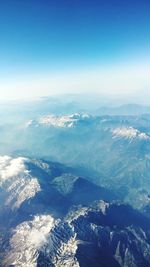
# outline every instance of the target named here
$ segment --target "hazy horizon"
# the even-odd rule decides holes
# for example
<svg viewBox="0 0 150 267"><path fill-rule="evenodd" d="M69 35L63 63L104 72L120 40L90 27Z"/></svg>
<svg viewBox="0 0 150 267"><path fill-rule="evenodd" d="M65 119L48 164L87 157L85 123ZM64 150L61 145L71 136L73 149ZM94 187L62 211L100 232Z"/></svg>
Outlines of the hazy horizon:
<svg viewBox="0 0 150 267"><path fill-rule="evenodd" d="M0 4L0 27L1 31L0 54L0 58L1 62L0 67L0 99L32 98L47 95L51 95L69 93L97 93L109 95L123 95L136 94L141 91L149 91L150 87L150 77L149 73L150 67L150 52L149 45L150 35L149 31L150 25L150 16L149 18L150 5L148 1L136 1L136 8L132 1L121 2L117 0L113 2L109 0L105 1L82 1L82 4L78 1L68 1L63 2L58 0L56 2L44 0L44 1L27 0L22 4L19 0L12 1L8 0Z"/></svg>

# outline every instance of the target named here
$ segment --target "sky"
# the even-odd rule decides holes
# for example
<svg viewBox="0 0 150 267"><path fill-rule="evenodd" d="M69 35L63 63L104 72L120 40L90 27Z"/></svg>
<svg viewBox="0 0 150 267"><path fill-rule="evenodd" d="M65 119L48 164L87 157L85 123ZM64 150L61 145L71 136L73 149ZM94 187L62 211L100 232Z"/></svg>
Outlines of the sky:
<svg viewBox="0 0 150 267"><path fill-rule="evenodd" d="M6 0L0 2L0 99L9 98L19 98L58 94L63 93L85 93L90 92L112 94L124 94L135 93L150 89L150 15L150 0L144 0L62 0Z"/></svg>

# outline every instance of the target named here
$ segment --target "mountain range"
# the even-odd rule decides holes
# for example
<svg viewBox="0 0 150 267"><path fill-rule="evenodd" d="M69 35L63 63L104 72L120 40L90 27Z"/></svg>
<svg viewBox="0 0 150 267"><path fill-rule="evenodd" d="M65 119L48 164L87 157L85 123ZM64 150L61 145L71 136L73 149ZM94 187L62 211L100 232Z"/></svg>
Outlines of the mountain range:
<svg viewBox="0 0 150 267"><path fill-rule="evenodd" d="M1 234L0 241L1 247L0 252L1 266L64 266L68 267L75 266L112 266L116 267L121 266L149 266L150 262L149 252L150 246L150 232L149 219L129 206L122 203L117 200L117 196L104 188L95 185L86 179L75 174L76 171L61 164L25 158L13 158L4 156L0 160L1 173L0 180L1 187L0 196L1 200L0 213L1 218L0 223ZM139 262L139 254L142 256Z"/></svg>
<svg viewBox="0 0 150 267"><path fill-rule="evenodd" d="M104 108L106 101L90 100L87 95L87 104L84 98L79 101L75 98L68 99L62 98L43 98L32 101L16 102L3 104L0 108L0 208L0 267L79 267L150 267L150 230L149 226L150 214L150 121L149 108L145 106L126 104L120 105L108 105Z"/></svg>

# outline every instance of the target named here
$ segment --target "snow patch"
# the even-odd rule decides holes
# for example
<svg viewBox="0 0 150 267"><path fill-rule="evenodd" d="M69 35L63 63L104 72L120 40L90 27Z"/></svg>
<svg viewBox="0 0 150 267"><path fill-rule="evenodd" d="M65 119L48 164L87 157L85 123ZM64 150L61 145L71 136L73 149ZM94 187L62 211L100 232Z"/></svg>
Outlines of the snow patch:
<svg viewBox="0 0 150 267"><path fill-rule="evenodd" d="M132 127L118 127L120 128L116 128L112 130L113 136L114 137L121 137L127 139L135 139L137 138L141 140L150 140L150 137L145 133L139 131L139 130Z"/></svg>
<svg viewBox="0 0 150 267"><path fill-rule="evenodd" d="M38 252L47 242L47 238L49 233L54 226L55 222L52 216L48 215L42 215L40 216L35 216L33 220L34 221L23 222L22 224L18 225L16 229L15 228L14 233L10 241L10 251L7 255L5 261L8 267L10 264L11 266L20 267L36 267L37 265L37 259L39 254Z"/></svg>
<svg viewBox="0 0 150 267"><path fill-rule="evenodd" d="M36 121L32 121L30 120L26 125L26 127L33 125L37 126L36 127L40 125L52 127L61 128L71 128L75 127L78 121L83 120L89 119L91 117L87 114L80 114L76 113L71 115L65 115L61 116L49 115L38 118L40 119Z"/></svg>
<svg viewBox="0 0 150 267"><path fill-rule="evenodd" d="M28 159L20 157L16 158L12 158L8 156L1 156L0 159L0 186L7 194L7 198L4 202L4 205L9 206L13 209L15 208L19 208L24 201L31 198L35 196L35 194L41 190L40 186L36 177L32 177L30 174L29 170L27 169L25 164L28 160Z"/></svg>
<svg viewBox="0 0 150 267"><path fill-rule="evenodd" d="M16 176L20 173L23 172L27 172L27 169L26 171L24 163L26 159L21 157L16 158L14 159L8 156L0 156L0 182L1 184L3 180L4 181L14 176Z"/></svg>

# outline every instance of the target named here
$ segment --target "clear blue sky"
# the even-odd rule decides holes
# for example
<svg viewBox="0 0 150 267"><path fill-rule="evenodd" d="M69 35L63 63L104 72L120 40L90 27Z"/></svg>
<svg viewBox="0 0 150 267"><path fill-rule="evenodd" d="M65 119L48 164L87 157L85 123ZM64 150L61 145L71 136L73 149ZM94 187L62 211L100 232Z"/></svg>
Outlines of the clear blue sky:
<svg viewBox="0 0 150 267"><path fill-rule="evenodd" d="M16 79L17 84L18 75L27 79L28 75L44 75L52 72L59 73L72 70L90 69L90 66L97 68L118 62L128 61L130 64L130 58L134 58L139 61L150 56L150 0L144 0L80 0L4 0L0 2L0 57L1 89L6 80ZM48 84L47 89L48 94Z"/></svg>

